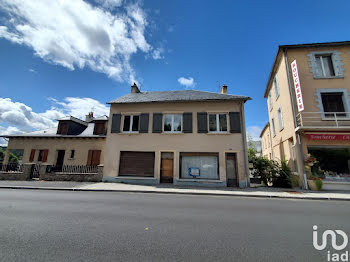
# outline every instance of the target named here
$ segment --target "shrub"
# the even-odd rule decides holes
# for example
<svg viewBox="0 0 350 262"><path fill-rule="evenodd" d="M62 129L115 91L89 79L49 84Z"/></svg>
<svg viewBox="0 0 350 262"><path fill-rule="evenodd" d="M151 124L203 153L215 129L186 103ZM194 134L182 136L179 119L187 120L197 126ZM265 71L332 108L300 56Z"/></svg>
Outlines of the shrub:
<svg viewBox="0 0 350 262"><path fill-rule="evenodd" d="M281 161L281 167L279 168L279 172L273 177L272 182L274 187L289 188L293 187L292 186L291 177L292 173L290 169L287 164L286 160L285 159Z"/></svg>
<svg viewBox="0 0 350 262"><path fill-rule="evenodd" d="M267 158L259 156L260 157L253 157L251 162L253 163L253 168L252 175L261 179L261 180L266 186L270 183L271 183L273 179L279 171L279 166L277 162L273 160L268 160Z"/></svg>
<svg viewBox="0 0 350 262"><path fill-rule="evenodd" d="M316 185L316 186L318 190L321 190L323 185L322 179L316 179L314 180Z"/></svg>

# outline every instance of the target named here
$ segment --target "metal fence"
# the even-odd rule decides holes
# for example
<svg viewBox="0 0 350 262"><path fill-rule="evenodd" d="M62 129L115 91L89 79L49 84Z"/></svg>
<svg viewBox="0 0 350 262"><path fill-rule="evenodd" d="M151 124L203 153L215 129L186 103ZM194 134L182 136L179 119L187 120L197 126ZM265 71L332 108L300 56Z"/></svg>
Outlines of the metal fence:
<svg viewBox="0 0 350 262"><path fill-rule="evenodd" d="M0 171L3 172L23 172L23 165L21 164L14 163L4 164L0 163Z"/></svg>
<svg viewBox="0 0 350 262"><path fill-rule="evenodd" d="M47 173L55 172L58 173L78 174L85 174L98 173L98 167L96 166L77 165L76 165L64 165L60 166L48 166L46 170Z"/></svg>
<svg viewBox="0 0 350 262"><path fill-rule="evenodd" d="M350 126L350 112L301 112L296 115L298 126L303 127L325 127L329 128L348 127Z"/></svg>

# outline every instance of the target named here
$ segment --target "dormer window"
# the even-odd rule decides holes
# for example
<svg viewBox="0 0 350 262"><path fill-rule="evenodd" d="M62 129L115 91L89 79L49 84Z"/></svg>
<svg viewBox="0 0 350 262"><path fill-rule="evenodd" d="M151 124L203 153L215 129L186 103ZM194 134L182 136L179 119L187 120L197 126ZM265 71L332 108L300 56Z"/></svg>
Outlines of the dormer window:
<svg viewBox="0 0 350 262"><path fill-rule="evenodd" d="M68 134L68 123L66 122L59 122L57 133L57 134L66 135Z"/></svg>
<svg viewBox="0 0 350 262"><path fill-rule="evenodd" d="M106 133L106 126L105 121L101 121L101 122L96 121L94 125L94 129L93 134L96 135L105 135Z"/></svg>

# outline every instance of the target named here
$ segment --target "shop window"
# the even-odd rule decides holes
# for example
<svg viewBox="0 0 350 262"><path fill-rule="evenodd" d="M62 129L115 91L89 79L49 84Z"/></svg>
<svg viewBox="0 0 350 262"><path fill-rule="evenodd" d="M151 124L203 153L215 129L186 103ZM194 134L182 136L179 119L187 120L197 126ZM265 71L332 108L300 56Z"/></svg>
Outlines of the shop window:
<svg viewBox="0 0 350 262"><path fill-rule="evenodd" d="M225 114L209 114L209 132L227 132L227 115Z"/></svg>
<svg viewBox="0 0 350 262"><path fill-rule="evenodd" d="M324 93L321 93L321 97L322 101L323 109L324 112L333 112L328 114L326 113L323 115L326 117L333 117L335 116L335 112L337 117L344 117L347 115L344 113L339 113L341 112L345 112L345 109L343 99L343 92L328 92Z"/></svg>
<svg viewBox="0 0 350 262"><path fill-rule="evenodd" d="M219 179L219 174L218 153L180 153L180 162L181 178L188 179L215 179L215 180Z"/></svg>
<svg viewBox="0 0 350 262"><path fill-rule="evenodd" d="M138 132L139 130L139 116L137 115L125 115L124 117L123 132Z"/></svg>
<svg viewBox="0 0 350 262"><path fill-rule="evenodd" d="M182 131L182 115L180 114L164 114L163 129L164 132L173 133L183 132Z"/></svg>

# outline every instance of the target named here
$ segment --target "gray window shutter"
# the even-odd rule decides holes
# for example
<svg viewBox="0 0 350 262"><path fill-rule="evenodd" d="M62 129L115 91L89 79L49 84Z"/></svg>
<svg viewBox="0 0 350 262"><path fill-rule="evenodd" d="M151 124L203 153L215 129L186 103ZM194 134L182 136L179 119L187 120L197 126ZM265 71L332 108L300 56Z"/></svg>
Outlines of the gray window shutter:
<svg viewBox="0 0 350 262"><path fill-rule="evenodd" d="M183 132L186 133L192 133L192 113L190 112L186 112L184 113L183 114Z"/></svg>
<svg viewBox="0 0 350 262"><path fill-rule="evenodd" d="M148 133L149 118L149 114L147 113L142 113L140 116L140 126L139 133Z"/></svg>
<svg viewBox="0 0 350 262"><path fill-rule="evenodd" d="M240 112L229 112L230 122L230 132L233 133L241 133L241 125Z"/></svg>
<svg viewBox="0 0 350 262"><path fill-rule="evenodd" d="M197 121L198 129L198 133L208 133L208 126L207 113L205 112L198 112L197 115Z"/></svg>
<svg viewBox="0 0 350 262"><path fill-rule="evenodd" d="M121 118L121 114L113 114L112 119L111 133L120 133L120 126Z"/></svg>
<svg viewBox="0 0 350 262"><path fill-rule="evenodd" d="M155 133L162 133L162 113L153 113L153 119L152 132Z"/></svg>

